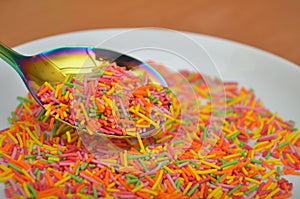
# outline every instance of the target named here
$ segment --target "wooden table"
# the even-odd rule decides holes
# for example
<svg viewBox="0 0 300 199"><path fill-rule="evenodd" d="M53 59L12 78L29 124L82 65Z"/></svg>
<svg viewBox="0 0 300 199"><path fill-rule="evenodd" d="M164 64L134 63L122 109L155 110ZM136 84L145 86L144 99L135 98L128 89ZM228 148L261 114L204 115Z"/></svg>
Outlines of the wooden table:
<svg viewBox="0 0 300 199"><path fill-rule="evenodd" d="M1 22L0 37L1 41L10 46L14 46L19 44L50 35L81 30L104 28L125 27L160 27L206 34L228 39L248 44L274 53L300 65L300 0L253 0L249 1L243 0L142 0L113 1L89 0L84 1L76 0L28 0L24 1L10 0L0 0L0 18Z"/></svg>

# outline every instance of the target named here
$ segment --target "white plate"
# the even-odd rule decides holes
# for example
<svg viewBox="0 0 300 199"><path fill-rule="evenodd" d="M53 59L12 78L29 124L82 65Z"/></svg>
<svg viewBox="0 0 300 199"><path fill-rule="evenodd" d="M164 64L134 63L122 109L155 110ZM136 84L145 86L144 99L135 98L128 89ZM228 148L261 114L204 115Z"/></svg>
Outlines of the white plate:
<svg viewBox="0 0 300 199"><path fill-rule="evenodd" d="M226 40L204 35L189 33L184 33L185 36L204 47L214 62L217 70L223 80L236 81L248 88L253 88L256 94L272 112L278 112L278 115L287 120L294 120L298 129L300 122L300 67L284 59L264 51L249 46ZM39 39L16 47L15 50L30 55L55 47L65 45L90 45L94 46L117 34L128 31L128 29L104 29L100 30L93 30L70 33ZM13 69L0 60L0 90L1 94L0 103L0 130L8 126L7 118L14 109L18 103L16 99L17 96L24 96L27 92L21 80ZM146 29L143 33L143 38L151 38L159 44L163 44L168 49L174 49L179 46L164 36L167 31L163 29ZM176 63L174 60L159 56L149 57L145 51L129 53L142 59L153 59L162 63L172 65ZM293 198L300 198L300 192L294 190L300 186L300 177L288 177L294 184ZM126 39L134 46L139 46L139 40L133 35L128 34ZM188 49L187 53L193 54L196 50L200 50L194 44L189 47L185 46L184 49ZM2 191L0 198L4 198ZM3 184L1 188L3 191Z"/></svg>

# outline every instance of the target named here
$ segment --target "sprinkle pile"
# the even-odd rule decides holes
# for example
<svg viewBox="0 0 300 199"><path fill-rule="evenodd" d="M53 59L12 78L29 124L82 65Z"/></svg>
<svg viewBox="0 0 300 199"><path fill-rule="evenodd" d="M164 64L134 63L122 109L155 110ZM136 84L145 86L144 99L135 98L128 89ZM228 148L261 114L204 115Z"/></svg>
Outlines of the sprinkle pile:
<svg viewBox="0 0 300 199"><path fill-rule="evenodd" d="M77 131L47 115L39 105L34 102L31 96L19 97L20 103L9 119L11 126L0 132L0 181L5 183L5 194L9 198L166 198L287 198L292 196L293 185L283 175L300 175L300 134L293 121L286 121L263 106L262 102L255 96L254 92L238 85L234 82L221 82L217 80L210 80L219 86L211 89L199 73L181 71L181 75L187 80L198 98L208 101L197 105L193 100L183 100L191 94L178 79L178 75L159 64L152 62L148 62L162 73L179 100L182 118L168 118L160 132L151 138L109 139L104 140L120 148L121 153L109 155L110 159L105 161L96 157L97 153L83 146L82 142L88 134L81 135ZM98 152L105 150L90 141L92 148L97 148Z"/></svg>
<svg viewBox="0 0 300 199"><path fill-rule="evenodd" d="M136 136L135 133L143 133L150 129L160 129L160 123L165 121L167 116L172 118L174 107L177 103L171 90L163 87L157 83L151 81L151 77L144 70L143 74L138 75L124 67L117 66L117 63L110 63L106 61L102 61L98 67L94 68L92 72L76 75L67 75L64 82L59 82L52 86L46 81L37 92L37 96L44 105L46 117L54 116L55 118L68 122L81 129L83 129L92 134L101 132L110 135L127 135Z"/></svg>

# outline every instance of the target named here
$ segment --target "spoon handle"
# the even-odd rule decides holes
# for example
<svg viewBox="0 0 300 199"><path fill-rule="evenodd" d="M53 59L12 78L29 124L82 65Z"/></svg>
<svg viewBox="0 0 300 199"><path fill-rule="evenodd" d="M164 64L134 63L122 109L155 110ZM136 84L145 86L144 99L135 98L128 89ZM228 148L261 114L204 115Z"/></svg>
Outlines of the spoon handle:
<svg viewBox="0 0 300 199"><path fill-rule="evenodd" d="M1 58L15 69L19 74L22 73L19 67L19 62L18 62L21 58L25 58L26 57L22 55L13 50L2 43L0 41L0 58Z"/></svg>

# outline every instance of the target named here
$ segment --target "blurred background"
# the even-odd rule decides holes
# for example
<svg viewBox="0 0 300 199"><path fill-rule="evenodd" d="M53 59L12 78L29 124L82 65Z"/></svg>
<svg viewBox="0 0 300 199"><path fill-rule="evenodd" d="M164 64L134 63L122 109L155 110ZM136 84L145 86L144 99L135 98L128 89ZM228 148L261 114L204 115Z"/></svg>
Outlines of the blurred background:
<svg viewBox="0 0 300 199"><path fill-rule="evenodd" d="M278 55L300 65L300 0L253 0L249 1L231 0L147 0L134 0L120 1L88 0L83 1L77 0L28 0L24 1L18 0L0 0L0 18L1 22L0 35L0 40L8 45L12 47L32 40L56 34L91 29L113 28L120 27L162 27L182 31L186 31L210 35L232 40L251 45Z"/></svg>

